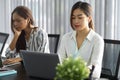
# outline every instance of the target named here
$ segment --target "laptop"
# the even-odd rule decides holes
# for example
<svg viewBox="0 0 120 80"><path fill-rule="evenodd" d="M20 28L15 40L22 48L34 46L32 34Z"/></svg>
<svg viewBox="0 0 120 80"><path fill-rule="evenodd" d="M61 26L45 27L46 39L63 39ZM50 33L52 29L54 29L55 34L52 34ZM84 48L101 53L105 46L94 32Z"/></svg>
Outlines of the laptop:
<svg viewBox="0 0 120 80"><path fill-rule="evenodd" d="M8 38L9 34L0 32L0 55L1 55L6 42Z"/></svg>
<svg viewBox="0 0 120 80"><path fill-rule="evenodd" d="M45 79L54 79L54 78L56 74L56 67L59 62L59 59L57 54L50 53L50 54L47 53L35 52L23 50L20 51L20 56L22 57L24 66L26 71L28 75L28 76L40 78Z"/></svg>
<svg viewBox="0 0 120 80"><path fill-rule="evenodd" d="M4 33L0 32L0 67L4 66L2 64L1 56L4 48L4 47L9 35L8 33Z"/></svg>

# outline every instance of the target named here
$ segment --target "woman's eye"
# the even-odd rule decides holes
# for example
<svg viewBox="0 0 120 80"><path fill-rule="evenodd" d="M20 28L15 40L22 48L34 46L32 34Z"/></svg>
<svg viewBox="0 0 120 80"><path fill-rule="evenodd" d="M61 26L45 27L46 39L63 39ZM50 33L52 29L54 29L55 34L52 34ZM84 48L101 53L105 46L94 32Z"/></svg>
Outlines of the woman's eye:
<svg viewBox="0 0 120 80"><path fill-rule="evenodd" d="M84 17L78 17L78 19L82 19Z"/></svg>
<svg viewBox="0 0 120 80"><path fill-rule="evenodd" d="M72 19L75 19L75 17L72 17Z"/></svg>
<svg viewBox="0 0 120 80"><path fill-rule="evenodd" d="M13 20L13 22L20 22L22 20Z"/></svg>
<svg viewBox="0 0 120 80"><path fill-rule="evenodd" d="M22 20L17 20L15 21L20 22Z"/></svg>

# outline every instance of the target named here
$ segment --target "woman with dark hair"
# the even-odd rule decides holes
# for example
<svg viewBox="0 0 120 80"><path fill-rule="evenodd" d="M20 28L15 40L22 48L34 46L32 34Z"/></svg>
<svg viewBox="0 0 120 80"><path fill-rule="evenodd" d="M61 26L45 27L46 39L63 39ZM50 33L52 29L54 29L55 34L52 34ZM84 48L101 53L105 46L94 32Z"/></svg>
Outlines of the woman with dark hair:
<svg viewBox="0 0 120 80"><path fill-rule="evenodd" d="M21 61L21 57L20 59L19 54L20 50L25 50L36 51L49 53L49 47L48 36L46 32L42 29L35 26L34 27L34 22L31 10L30 11L27 7L23 6L19 6L15 8L12 13L11 18L11 28L14 35L13 39L10 44L8 49L6 50L6 54L7 60L6 60L2 63L7 64L8 64Z"/></svg>
<svg viewBox="0 0 120 80"><path fill-rule="evenodd" d="M85 2L84 2L78 1L80 2L75 3L72 8L71 13L70 19L72 30L73 28L73 31L68 33L64 35L61 41L60 48L59 46L58 52L61 62L66 58L70 56L73 56L74 58L78 56L82 57L87 63L87 67L88 66L94 65L95 67L95 69L94 69L92 77L98 79L100 77L102 62L104 46L104 42L101 36L94 31L94 25L92 17L92 9L91 5Z"/></svg>

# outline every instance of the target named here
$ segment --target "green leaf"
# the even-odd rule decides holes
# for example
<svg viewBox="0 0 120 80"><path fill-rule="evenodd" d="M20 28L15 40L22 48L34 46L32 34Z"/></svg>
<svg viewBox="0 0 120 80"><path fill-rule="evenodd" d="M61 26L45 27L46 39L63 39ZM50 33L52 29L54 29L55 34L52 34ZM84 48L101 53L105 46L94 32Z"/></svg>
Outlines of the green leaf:
<svg viewBox="0 0 120 80"><path fill-rule="evenodd" d="M58 64L56 68L56 75L54 79L55 80L82 80L86 78L88 78L90 71L86 65L86 63L83 59L79 57L75 58L71 57L69 57L65 59L62 64Z"/></svg>

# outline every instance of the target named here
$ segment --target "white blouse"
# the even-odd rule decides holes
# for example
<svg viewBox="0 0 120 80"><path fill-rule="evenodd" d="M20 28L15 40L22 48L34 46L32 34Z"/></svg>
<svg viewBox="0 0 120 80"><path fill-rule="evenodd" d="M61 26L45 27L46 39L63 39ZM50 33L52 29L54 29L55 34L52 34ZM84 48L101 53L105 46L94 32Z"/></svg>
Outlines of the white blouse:
<svg viewBox="0 0 120 80"><path fill-rule="evenodd" d="M39 28L36 29L38 30L31 31L30 37L29 41L26 41L26 46L27 50L31 51L35 51L49 53L49 46L48 35L43 29ZM15 48L12 52L9 47L8 47L6 51L6 54L5 54L7 58L12 58L19 57L19 53L16 53L16 49Z"/></svg>
<svg viewBox="0 0 120 80"><path fill-rule="evenodd" d="M58 52L61 62L67 57L71 56L75 57L79 56L83 58L87 63L87 66L91 65L95 65L95 68L93 73L93 77L98 78L100 77L101 71L102 62L103 54L104 46L104 42L102 38L103 37L101 37L91 29L89 33L83 42L80 48L78 50L76 39L76 31L71 32L64 35L61 41L60 48L59 46Z"/></svg>

